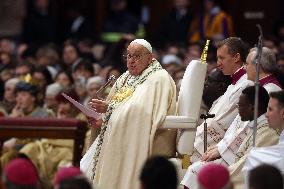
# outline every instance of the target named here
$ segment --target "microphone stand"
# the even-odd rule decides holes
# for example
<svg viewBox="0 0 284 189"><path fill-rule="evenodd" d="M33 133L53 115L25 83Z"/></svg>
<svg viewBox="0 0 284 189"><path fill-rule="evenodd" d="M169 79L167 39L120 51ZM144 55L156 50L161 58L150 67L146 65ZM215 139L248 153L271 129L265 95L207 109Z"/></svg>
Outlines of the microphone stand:
<svg viewBox="0 0 284 189"><path fill-rule="evenodd" d="M256 134L257 130L257 125L258 111L259 87L259 67L262 53L263 41L263 35L261 26L258 24L256 25L260 33L257 46L257 53L255 59L256 79L255 77L255 97L254 114L254 119L253 136L253 147L255 147Z"/></svg>
<svg viewBox="0 0 284 189"><path fill-rule="evenodd" d="M204 119L204 154L207 150L207 124L206 119L215 117L215 114L210 114L206 113L208 114L201 114L200 117L202 119Z"/></svg>
<svg viewBox="0 0 284 189"><path fill-rule="evenodd" d="M96 92L97 97L99 98L97 99L104 100L101 96L101 92L113 82L111 81L113 81L117 78L113 75L111 75L108 79L106 83Z"/></svg>

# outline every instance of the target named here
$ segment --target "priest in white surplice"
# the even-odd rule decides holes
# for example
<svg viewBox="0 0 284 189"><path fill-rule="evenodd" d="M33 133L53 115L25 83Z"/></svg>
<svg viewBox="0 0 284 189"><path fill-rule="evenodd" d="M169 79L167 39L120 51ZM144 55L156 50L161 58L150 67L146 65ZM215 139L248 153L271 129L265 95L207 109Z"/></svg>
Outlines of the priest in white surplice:
<svg viewBox="0 0 284 189"><path fill-rule="evenodd" d="M228 166L232 165L247 152L246 151L250 149L252 145L251 139L252 135L254 99L255 91L254 85L243 90L243 91L238 104L239 110L239 114L233 122L226 133L225 138L218 143L223 145L223 149L219 150L216 146L216 156L207 156L207 154L203 155L203 161L199 161L195 163L189 167L183 180L181 184L191 189L197 188L196 174L199 170L206 162L211 161ZM259 114L257 132L258 137L257 145L262 146L267 146L275 144L278 138L276 131L273 130L268 127L267 121L264 115L266 111L267 106L269 97L267 91L262 87L260 87L259 94L260 99L259 104ZM235 133L237 137L232 137ZM269 138L271 140L266 140ZM242 147L239 149L240 145Z"/></svg>
<svg viewBox="0 0 284 189"><path fill-rule="evenodd" d="M262 86L266 89L268 93L276 91L280 91L282 86L279 81L277 79L278 74L276 73L275 75L276 61L276 57L272 50L266 47L263 47L261 57L259 71L259 75L260 81L259 79L260 86ZM240 147L239 152L245 155L240 159L238 157L239 161L235 163L236 164L230 166L230 173L233 181L235 185L235 188L243 188L243 181L244 183L243 176L241 170L244 164L244 162L246 158L246 153L248 153L252 146L252 141L249 142L251 143L247 144L246 143L246 148L244 148ZM255 79L256 74L255 63L255 59L257 50L256 48L252 48L249 53L246 60L245 68L247 72L248 78L249 80L254 81ZM259 135L256 140L256 146L262 146L264 145L258 143L259 139L261 142L261 139L266 137L263 135ZM274 144L278 137L272 137L274 138L270 138L271 145ZM235 137L237 136L236 134Z"/></svg>
<svg viewBox="0 0 284 189"><path fill-rule="evenodd" d="M92 181L96 185L101 189L139 189L139 173L145 160L150 156L160 154L158 155L175 156L175 147L176 131L172 130L158 130L167 115L174 115L176 109L175 105L176 94L174 82L171 77L161 66L157 60L153 58L152 49L151 45L146 41L142 39L136 39L128 46L126 55L128 71L118 78L109 95L107 102L93 99L91 105L99 112L104 113L100 134L89 149L81 161L80 166L82 170Z"/></svg>
<svg viewBox="0 0 284 189"><path fill-rule="evenodd" d="M260 82L259 80L260 86L264 87L268 93L281 90L281 85L273 74L276 66L276 58L274 53L269 48L263 47L260 63L260 68L259 72L260 78ZM220 154L223 159L227 159L227 161L233 160L234 164L234 158L228 158L234 156L230 151L235 151L233 150L228 150L228 148L233 141L239 141L235 144L235 148L239 149L239 145L242 141L241 138L243 139L246 134L245 130L248 122L241 122L239 114L235 120L238 124L232 124L226 132L225 137L216 145L218 152L212 154ZM246 61L245 68L247 72L248 80L254 81L255 77L255 64L254 62L256 54L256 50L257 49L253 48L248 55ZM232 146L229 148L233 148Z"/></svg>
<svg viewBox="0 0 284 189"><path fill-rule="evenodd" d="M284 91L280 91L276 92L270 93L270 98L266 115L268 120L269 126L270 127L276 129L277 129L281 132L280 139L278 144L270 147L254 148L249 153L247 158L243 169L244 175L244 179L248 177L249 171L261 164L266 163L264 164L269 164L275 166L281 171L282 175L284 175ZM246 189L248 185L246 181Z"/></svg>
<svg viewBox="0 0 284 189"><path fill-rule="evenodd" d="M268 93L278 91L282 90L283 85L282 81L283 82L281 78L279 78L278 70L275 68L277 67L276 56L272 50L266 47L263 47L260 61L259 72L259 81L260 85L264 87L268 92ZM249 53L246 60L245 67L247 73L248 79L254 82L256 77L256 74L255 61L257 49L256 48L252 48Z"/></svg>
<svg viewBox="0 0 284 189"><path fill-rule="evenodd" d="M240 143L242 142L241 138L243 139L246 134L245 129L248 122L241 122L239 114L235 120L236 124L232 124L226 132L224 137L217 145L215 151L211 150L211 153L207 153L209 157L206 159L213 159L216 155L220 154L223 159L227 159L228 162L231 159L234 163L234 158L229 158L230 157L235 155L229 152L235 150L228 150L228 147L233 148L232 141L239 141L233 147L238 148ZM260 79L259 81L260 85L264 87L268 93L281 90L281 86L274 74L276 66L276 58L274 53L269 48L263 47L260 63L259 73ZM246 60L245 67L247 74L248 80L254 81L255 77L255 64L254 62L256 54L256 50L257 49L253 48L248 55Z"/></svg>
<svg viewBox="0 0 284 189"><path fill-rule="evenodd" d="M219 69L221 69L224 75L231 75L232 83L227 89L225 93L220 98L216 100L209 112L211 114L215 114L215 118L207 119L208 127L207 145L210 149L210 147L215 145L223 138L226 131L233 121L238 113L237 107L237 103L241 94L242 90L248 86L252 85L252 82L248 81L246 73L243 64L246 58L246 49L244 44L242 40L235 37L231 37L219 42L217 45L217 62ZM204 152L204 128L202 123L197 129L194 145L194 151L191 157L191 163L199 161Z"/></svg>

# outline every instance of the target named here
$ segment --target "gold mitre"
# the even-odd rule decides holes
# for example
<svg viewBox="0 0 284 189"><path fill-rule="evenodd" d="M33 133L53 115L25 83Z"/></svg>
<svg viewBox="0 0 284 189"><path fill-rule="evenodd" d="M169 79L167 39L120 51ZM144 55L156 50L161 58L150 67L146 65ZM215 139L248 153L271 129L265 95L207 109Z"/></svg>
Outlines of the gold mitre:
<svg viewBox="0 0 284 189"><path fill-rule="evenodd" d="M205 46L201 55L200 62L201 60L201 63L205 64L206 62L208 50L210 40L206 40L206 42Z"/></svg>

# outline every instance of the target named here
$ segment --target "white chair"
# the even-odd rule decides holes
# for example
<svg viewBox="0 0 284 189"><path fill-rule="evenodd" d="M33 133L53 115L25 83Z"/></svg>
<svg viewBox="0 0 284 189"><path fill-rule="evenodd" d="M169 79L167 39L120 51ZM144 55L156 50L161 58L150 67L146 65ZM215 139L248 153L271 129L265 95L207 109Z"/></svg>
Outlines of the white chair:
<svg viewBox="0 0 284 189"><path fill-rule="evenodd" d="M163 124L162 129L179 129L179 137L177 141L177 150L179 154L184 154L191 155L193 151L197 122L199 120L199 116L201 104L204 85L207 68L207 64L203 64L198 60L192 60L187 67L182 80L179 94L178 98L177 109L177 116L167 116ZM182 170L182 160L180 159L174 158L170 160L173 161L177 167L180 177L183 177L185 170Z"/></svg>

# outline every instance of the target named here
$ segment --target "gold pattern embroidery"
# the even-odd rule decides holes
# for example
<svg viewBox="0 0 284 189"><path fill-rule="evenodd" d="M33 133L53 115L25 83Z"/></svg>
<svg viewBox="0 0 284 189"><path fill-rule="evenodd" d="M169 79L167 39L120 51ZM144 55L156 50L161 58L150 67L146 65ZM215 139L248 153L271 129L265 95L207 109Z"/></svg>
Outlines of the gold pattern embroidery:
<svg viewBox="0 0 284 189"><path fill-rule="evenodd" d="M132 87L123 87L118 91L116 92L112 98L112 101L118 102L122 102L123 100L127 98L133 94L134 90Z"/></svg>

